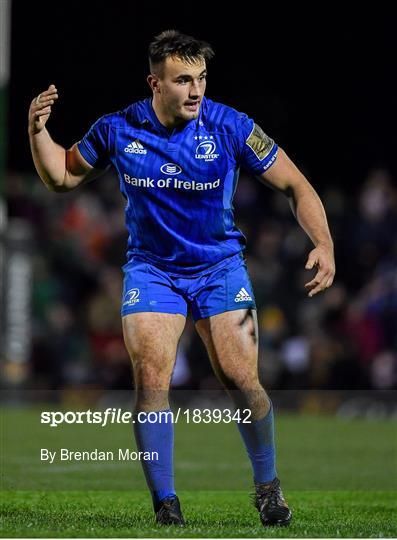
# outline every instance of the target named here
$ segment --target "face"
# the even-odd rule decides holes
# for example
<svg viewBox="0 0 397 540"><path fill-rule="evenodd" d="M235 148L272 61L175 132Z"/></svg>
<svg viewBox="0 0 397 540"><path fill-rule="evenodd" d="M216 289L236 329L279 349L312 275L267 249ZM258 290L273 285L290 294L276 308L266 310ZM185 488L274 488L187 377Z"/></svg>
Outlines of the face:
<svg viewBox="0 0 397 540"><path fill-rule="evenodd" d="M162 66L159 74L149 76L148 81L154 93L154 98L157 108L163 117L167 124L176 124L182 121L188 121L198 117L201 103L205 92L206 84L206 65L204 60L192 65L184 63L181 59L168 57Z"/></svg>

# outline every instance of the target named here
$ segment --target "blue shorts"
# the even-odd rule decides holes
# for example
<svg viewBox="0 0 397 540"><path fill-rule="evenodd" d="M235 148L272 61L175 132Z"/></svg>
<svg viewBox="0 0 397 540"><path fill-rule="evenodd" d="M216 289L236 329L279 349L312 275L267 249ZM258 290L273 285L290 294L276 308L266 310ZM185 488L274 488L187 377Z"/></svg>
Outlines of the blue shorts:
<svg viewBox="0 0 397 540"><path fill-rule="evenodd" d="M196 274L186 275L171 273L135 256L122 267L125 275L121 311L122 316L132 313L141 312L160 312L187 315L189 307L194 321L228 311L245 308L251 308L256 309L252 286L242 252L223 260L201 272Z"/></svg>

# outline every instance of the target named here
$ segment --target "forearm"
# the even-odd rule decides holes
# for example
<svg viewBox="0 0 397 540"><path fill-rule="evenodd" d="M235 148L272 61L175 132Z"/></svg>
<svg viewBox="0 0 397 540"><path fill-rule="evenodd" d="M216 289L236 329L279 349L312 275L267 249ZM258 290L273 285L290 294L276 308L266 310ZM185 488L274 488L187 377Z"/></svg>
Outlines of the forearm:
<svg viewBox="0 0 397 540"><path fill-rule="evenodd" d="M54 142L45 128L38 133L34 134L29 132L30 145L33 159L36 169L41 179L50 190L61 190L65 180L66 170L66 150L61 146Z"/></svg>
<svg viewBox="0 0 397 540"><path fill-rule="evenodd" d="M305 268L309 270L316 266L318 271L312 280L305 284L310 297L331 286L335 273L335 266L333 244L324 208L319 197L313 187L292 161L288 157L280 147L275 163L259 178L272 187L286 195L291 205L298 222L310 238L315 246L310 252Z"/></svg>
<svg viewBox="0 0 397 540"><path fill-rule="evenodd" d="M319 196L309 182L305 181L292 189L292 199L293 209L298 222L310 238L315 246L321 244L333 247L333 241L330 233L324 208Z"/></svg>

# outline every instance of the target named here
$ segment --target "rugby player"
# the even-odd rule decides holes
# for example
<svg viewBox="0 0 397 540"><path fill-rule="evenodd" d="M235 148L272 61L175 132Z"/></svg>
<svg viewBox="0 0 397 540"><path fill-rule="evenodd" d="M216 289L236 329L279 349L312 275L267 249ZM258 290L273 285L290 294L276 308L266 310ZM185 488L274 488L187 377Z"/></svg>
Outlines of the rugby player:
<svg viewBox="0 0 397 540"><path fill-rule="evenodd" d="M230 395L236 407L252 411L251 423L236 422L252 464L256 506L264 526L290 524L291 512L282 494L275 464L274 421L272 403L258 378L258 332L256 306L244 255L246 239L235 224L232 203L241 167L289 197L299 223L315 245L308 255L306 269L316 268L315 276L305 286L310 297L331 286L335 271L332 240L323 206L313 187L280 147L249 116L205 97L207 64L214 54L210 44L170 29L155 37L149 47L150 74L147 79L153 95L148 99L133 103L125 109L99 118L82 139L67 150L53 141L45 126L59 93L53 84L33 99L29 111L29 133L32 155L38 173L48 189L57 192L69 191L97 177L111 165L118 172L120 190L126 199L125 218L129 235L121 311L125 344L131 358L137 395L136 412L169 411L168 393L178 345L189 307L197 330L207 349L214 371ZM173 460L173 422L160 421L152 423L135 422L134 428L139 451L159 452L159 460L142 462L158 523L183 525L184 521L174 485Z"/></svg>

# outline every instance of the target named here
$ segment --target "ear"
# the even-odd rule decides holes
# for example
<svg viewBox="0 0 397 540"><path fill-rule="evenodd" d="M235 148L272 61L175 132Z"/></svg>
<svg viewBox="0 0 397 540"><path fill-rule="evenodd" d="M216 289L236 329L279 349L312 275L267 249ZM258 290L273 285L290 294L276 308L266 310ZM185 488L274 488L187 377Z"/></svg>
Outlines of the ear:
<svg viewBox="0 0 397 540"><path fill-rule="evenodd" d="M149 74L147 78L147 81L149 85L153 92L154 93L160 93L160 81L158 76L154 74Z"/></svg>

